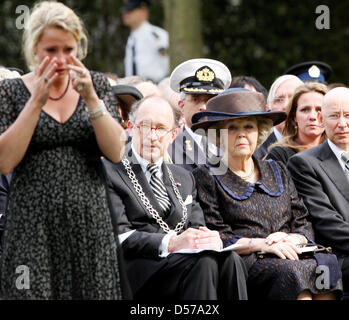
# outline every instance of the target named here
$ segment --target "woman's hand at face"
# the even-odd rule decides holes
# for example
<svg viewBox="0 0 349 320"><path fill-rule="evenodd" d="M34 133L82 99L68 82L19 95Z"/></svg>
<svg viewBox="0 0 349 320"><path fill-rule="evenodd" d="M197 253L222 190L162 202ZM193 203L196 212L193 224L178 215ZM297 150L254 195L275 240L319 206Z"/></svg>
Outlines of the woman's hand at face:
<svg viewBox="0 0 349 320"><path fill-rule="evenodd" d="M94 89L91 76L89 70L82 64L83 63L71 54L68 61L69 62L68 67L70 69L70 73L73 87L82 97L86 103L90 100L94 99L98 99L97 95Z"/></svg>
<svg viewBox="0 0 349 320"><path fill-rule="evenodd" d="M41 109L46 103L48 99L49 95L49 90L53 83L56 79L58 75L55 71L57 66L56 62L57 60L55 57L53 58L46 56L36 68L34 72L34 83L32 92L31 99L35 100Z"/></svg>

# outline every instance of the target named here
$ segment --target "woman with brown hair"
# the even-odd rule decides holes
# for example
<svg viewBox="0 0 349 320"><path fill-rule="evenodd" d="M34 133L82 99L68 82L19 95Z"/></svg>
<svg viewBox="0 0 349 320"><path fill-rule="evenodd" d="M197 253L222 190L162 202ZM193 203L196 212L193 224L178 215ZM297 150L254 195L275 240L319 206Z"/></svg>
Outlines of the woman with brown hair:
<svg viewBox="0 0 349 320"><path fill-rule="evenodd" d="M265 158L283 162L286 165L289 158L298 152L311 148L320 144L325 140L325 135L324 128L319 117L324 96L328 91L327 87L323 84L315 82L309 82L298 87L290 100L286 110L287 116L283 132L283 140L272 145L268 149L269 151Z"/></svg>

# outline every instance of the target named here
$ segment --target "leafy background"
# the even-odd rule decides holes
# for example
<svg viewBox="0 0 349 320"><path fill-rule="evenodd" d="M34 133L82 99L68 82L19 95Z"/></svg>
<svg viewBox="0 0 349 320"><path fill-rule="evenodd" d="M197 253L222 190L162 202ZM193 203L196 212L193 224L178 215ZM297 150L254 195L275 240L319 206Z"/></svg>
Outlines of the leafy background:
<svg viewBox="0 0 349 320"><path fill-rule="evenodd" d="M348 21L349 1L309 0L279 1L257 0L201 0L199 9L196 5L192 10L201 10L201 19L203 47L198 55L219 60L226 64L234 75L246 75L255 76L267 89L276 77L284 73L287 68L297 63L310 60L321 60L331 65L334 72L329 82L348 82L349 70L348 47L349 25ZM115 73L124 77L123 57L129 30L122 25L120 8L123 0L98 0L94 1L78 0L68 0L63 2L75 10L85 23L89 34L89 53L84 62L90 69ZM2 0L0 4L0 65L18 67L27 70L21 53L21 44L22 30L16 29L16 6L21 5L32 6L34 2L25 0ZM164 0L153 0L150 16L150 23L165 27ZM330 10L330 30L317 30L315 23L318 16L315 12L318 5L327 5ZM179 27L189 29L191 26L189 21Z"/></svg>

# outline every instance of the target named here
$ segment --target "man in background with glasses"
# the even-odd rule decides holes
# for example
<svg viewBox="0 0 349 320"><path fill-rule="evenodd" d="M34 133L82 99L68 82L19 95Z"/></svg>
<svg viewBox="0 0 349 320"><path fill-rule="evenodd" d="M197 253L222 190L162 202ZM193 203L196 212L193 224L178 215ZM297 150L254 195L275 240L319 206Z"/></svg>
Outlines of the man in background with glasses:
<svg viewBox="0 0 349 320"><path fill-rule="evenodd" d="M195 251L199 249L222 250L222 242L217 231L206 229L202 209L196 201L196 192L195 181L191 173L178 166L165 162L163 157L168 146L176 138L176 130L181 114L179 110L160 97L151 96L136 102L132 107L129 117L128 128L132 141L127 145L125 155L121 163L115 164L103 159L109 179L108 193L113 224L118 231L126 263L126 269L134 298L154 301L176 299L194 300L239 299L247 299L246 282L246 270L242 260L234 251L220 252L205 251L200 253L182 254L174 252L181 250Z"/></svg>
<svg viewBox="0 0 349 320"><path fill-rule="evenodd" d="M281 111L285 111L289 101L293 95L297 87L303 84L303 81L294 75L288 75L279 76L273 83L270 88L267 100L266 110ZM282 133L285 123L284 121L273 128L273 131L259 147L254 154L258 159L263 159L268 152L268 148L277 141L281 141L283 137Z"/></svg>

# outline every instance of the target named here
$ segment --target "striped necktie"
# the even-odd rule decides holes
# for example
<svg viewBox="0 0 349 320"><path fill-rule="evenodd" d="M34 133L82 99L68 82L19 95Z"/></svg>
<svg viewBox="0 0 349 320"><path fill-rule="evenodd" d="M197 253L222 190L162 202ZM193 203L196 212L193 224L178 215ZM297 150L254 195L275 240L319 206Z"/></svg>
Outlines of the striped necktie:
<svg viewBox="0 0 349 320"><path fill-rule="evenodd" d="M164 213L166 213L170 210L171 206L171 203L169 198L165 187L160 177L159 176L159 172L160 168L154 163L149 163L146 169L150 172L151 176L150 181L150 185L153 191L155 196L158 201L161 208L163 209Z"/></svg>
<svg viewBox="0 0 349 320"><path fill-rule="evenodd" d="M345 168L348 173L349 173L349 152L343 152L341 156L341 158L345 164Z"/></svg>

